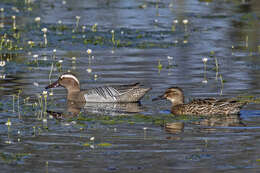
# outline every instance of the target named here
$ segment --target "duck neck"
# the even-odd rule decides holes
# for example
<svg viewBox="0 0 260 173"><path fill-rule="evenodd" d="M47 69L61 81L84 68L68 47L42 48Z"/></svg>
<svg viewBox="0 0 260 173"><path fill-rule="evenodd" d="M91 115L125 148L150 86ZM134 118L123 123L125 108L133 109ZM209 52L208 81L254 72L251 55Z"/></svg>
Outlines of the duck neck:
<svg viewBox="0 0 260 173"><path fill-rule="evenodd" d="M76 87L66 88L67 90L68 95L67 93L67 99L70 100L76 100L79 92L80 92L80 87L78 86Z"/></svg>
<svg viewBox="0 0 260 173"><path fill-rule="evenodd" d="M180 97L171 99L172 105L174 106L184 104L184 96Z"/></svg>

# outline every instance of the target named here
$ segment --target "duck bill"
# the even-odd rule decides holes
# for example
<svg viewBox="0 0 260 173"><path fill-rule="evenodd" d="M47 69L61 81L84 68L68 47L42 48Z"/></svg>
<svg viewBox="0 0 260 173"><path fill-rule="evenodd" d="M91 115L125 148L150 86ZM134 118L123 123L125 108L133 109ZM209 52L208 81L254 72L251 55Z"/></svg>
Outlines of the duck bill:
<svg viewBox="0 0 260 173"><path fill-rule="evenodd" d="M58 120L62 119L63 117L62 113L58 112L57 112L46 110L46 112Z"/></svg>
<svg viewBox="0 0 260 173"><path fill-rule="evenodd" d="M57 81L53 83L46 87L44 88L46 89L59 87L60 85L58 81L57 79Z"/></svg>
<svg viewBox="0 0 260 173"><path fill-rule="evenodd" d="M159 96L155 98L152 99L152 101L154 101L166 99L163 94L162 96L161 94L161 96Z"/></svg>

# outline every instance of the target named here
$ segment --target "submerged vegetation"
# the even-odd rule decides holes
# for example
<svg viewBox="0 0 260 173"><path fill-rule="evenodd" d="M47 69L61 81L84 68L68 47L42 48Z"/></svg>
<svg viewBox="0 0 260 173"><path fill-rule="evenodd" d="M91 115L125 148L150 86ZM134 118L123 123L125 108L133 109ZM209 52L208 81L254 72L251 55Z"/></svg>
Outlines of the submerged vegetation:
<svg viewBox="0 0 260 173"><path fill-rule="evenodd" d="M34 72L38 69L46 68L50 67L49 76L50 81L54 72L60 72L64 71L64 61L72 61L72 70L76 69L77 58L74 55L68 59L61 58L56 55L57 51L73 49L87 49L88 59L88 68L85 70L92 75L92 79L96 81L100 76L92 71L92 64L95 57L92 51L93 48L104 49L112 49L112 53L116 48L133 48L142 49L180 47L188 46L193 42L189 38L195 33L200 31L201 28L192 24L192 17L188 18L174 18L168 28L160 25L160 21L155 19L153 25L154 29L139 29L128 27L122 27L110 28L96 22L93 24L83 22L84 17L75 15L73 23L66 23L61 20L57 20L56 23L45 23L40 16L35 16L34 11L38 10L38 4L30 1L19 2L13 1L14 6L1 7L0 12L1 21L0 22L0 44L1 58L0 65L2 69L0 78L6 79L5 68L14 61L17 65L22 63L21 67L27 69L24 71ZM44 92L34 97L19 98L23 95L22 88L18 88L16 94L12 93L12 109L9 102L6 106L0 105L2 110L8 112L10 108L14 112L18 112L20 120L22 114L26 114L30 109L40 113L35 113L42 121L46 121L47 114L46 112L48 105L53 106L52 102L53 92L48 93ZM76 117L76 121L80 122L85 121L111 125L111 124L124 123L134 124L139 122L160 125L182 118L170 115L150 116L141 114L128 117L122 116L110 117L112 116L82 116ZM208 70L215 71L216 76L215 80L220 82L220 95L222 95L225 81L221 71L221 66L215 52L211 50L208 54L209 58L206 57L202 58L203 66L203 84L208 84ZM157 68L159 73L165 69L173 69L178 67L175 60L175 57L167 56L167 60L158 59L158 63ZM159 9L162 5L160 1L156 1L155 3L151 2L139 5L139 9L145 9L151 6L156 7L156 16L159 16ZM247 96L242 96L238 98L244 102L249 102L260 103L259 98ZM27 12L32 16L26 24L19 21ZM250 15L245 16L241 16L243 21L248 19L257 20ZM173 10L174 4L170 3L168 9ZM248 48L248 36L246 36L246 40L245 48ZM38 83L34 81L33 86L39 87ZM51 3L51 8L55 8L55 3ZM11 120L9 116L7 123L10 124ZM200 1L207 3L212 3L212 1ZM25 57L21 62L19 56ZM62 1L63 5L66 5L66 1ZM165 66L165 61L169 62ZM182 117L185 121L187 117ZM232 46L233 53L234 46Z"/></svg>
<svg viewBox="0 0 260 173"><path fill-rule="evenodd" d="M165 126L163 125L170 122L179 121L184 121L197 120L198 118L199 117L181 116L175 116L171 114L166 114L158 116L147 115L139 114L136 114L132 115L120 115L116 116L102 115L90 115L86 116L80 115L77 117L73 118L67 121L75 121L81 124L84 122L95 123L99 123L103 125L111 125L124 123L132 125L139 123L144 124L149 123L151 124Z"/></svg>
<svg viewBox="0 0 260 173"><path fill-rule="evenodd" d="M0 0L0 130L1 136L0 163L7 172L36 172L40 170L47 172L82 172L78 165L84 165L84 172L88 167L97 172L112 171L126 172L133 171L151 172L156 170L151 166L158 165L161 172L168 172L185 168L202 168L213 162L216 169L254 168L258 166L259 159L245 159L244 153L257 153L258 110L250 110L240 117L215 117L211 118L186 116L175 116L169 112L169 102L152 103L150 99L172 85L183 86L187 92L188 97L234 97L244 102L260 105L260 97L258 93L258 72L260 68L259 56L260 52L258 26L260 15L258 11L250 6L250 1L231 0L215 1L211 0L179 1L146 0L142 1L107 1L59 0L55 1L13 0ZM154 88L142 101L143 110L138 113L118 113L96 112L84 107L76 108L67 106L64 91L57 89L44 92L44 87L56 79L57 75L66 72L72 72L80 76L86 87L103 85L140 82L145 85L149 85ZM61 116L67 111L73 111L69 116ZM243 150L242 157L237 156Z"/></svg>

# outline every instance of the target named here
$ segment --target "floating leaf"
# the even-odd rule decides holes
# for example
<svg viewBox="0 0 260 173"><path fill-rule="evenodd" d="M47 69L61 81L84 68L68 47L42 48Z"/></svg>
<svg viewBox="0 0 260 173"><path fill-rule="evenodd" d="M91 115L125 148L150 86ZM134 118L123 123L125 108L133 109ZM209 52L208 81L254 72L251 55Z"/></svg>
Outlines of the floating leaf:
<svg viewBox="0 0 260 173"><path fill-rule="evenodd" d="M96 145L99 145L97 146L104 147L109 147L113 145L110 143L101 143Z"/></svg>
<svg viewBox="0 0 260 173"><path fill-rule="evenodd" d="M91 145L88 143L84 143L83 146L88 147Z"/></svg>
<svg viewBox="0 0 260 173"><path fill-rule="evenodd" d="M158 60L158 69L161 70L162 68L162 63L161 65L160 60Z"/></svg>

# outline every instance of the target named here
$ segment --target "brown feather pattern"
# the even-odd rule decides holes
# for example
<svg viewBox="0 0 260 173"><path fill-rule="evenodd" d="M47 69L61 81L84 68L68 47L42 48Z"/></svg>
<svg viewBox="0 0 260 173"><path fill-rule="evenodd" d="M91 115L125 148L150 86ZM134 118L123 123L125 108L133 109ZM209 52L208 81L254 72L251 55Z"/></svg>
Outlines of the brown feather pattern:
<svg viewBox="0 0 260 173"><path fill-rule="evenodd" d="M222 115L239 114L240 110L246 103L239 102L238 100L231 98L215 99L217 98L196 99L195 99L190 102L185 104L184 101L184 97L183 92L180 88L176 87L168 88L164 95L164 98L169 100L171 101L173 105L171 109L171 112L176 115L197 115L195 116L202 115L210 116L213 115Z"/></svg>

